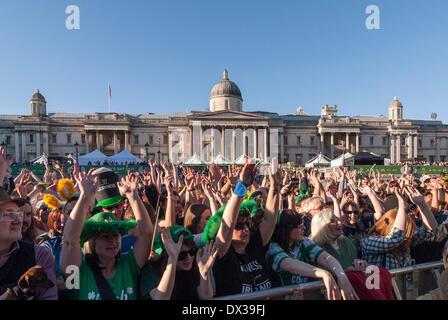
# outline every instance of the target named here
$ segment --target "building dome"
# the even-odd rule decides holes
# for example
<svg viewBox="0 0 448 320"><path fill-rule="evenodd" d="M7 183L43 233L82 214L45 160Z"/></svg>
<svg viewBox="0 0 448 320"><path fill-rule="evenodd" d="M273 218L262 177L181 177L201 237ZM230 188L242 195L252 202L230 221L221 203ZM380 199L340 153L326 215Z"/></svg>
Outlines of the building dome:
<svg viewBox="0 0 448 320"><path fill-rule="evenodd" d="M396 96L395 96L393 101L390 103L389 108L400 107L402 108L403 107L402 103L398 100Z"/></svg>
<svg viewBox="0 0 448 320"><path fill-rule="evenodd" d="M227 70L224 70L223 76L222 80L215 84L211 91L210 98L211 99L215 97L224 96L234 96L239 98L242 99L242 97L241 92L239 88L234 82L229 80L228 78L228 74Z"/></svg>
<svg viewBox="0 0 448 320"><path fill-rule="evenodd" d="M41 94L40 93L38 89L35 94L31 97L30 101L35 101L42 102L46 103L46 101L43 95Z"/></svg>

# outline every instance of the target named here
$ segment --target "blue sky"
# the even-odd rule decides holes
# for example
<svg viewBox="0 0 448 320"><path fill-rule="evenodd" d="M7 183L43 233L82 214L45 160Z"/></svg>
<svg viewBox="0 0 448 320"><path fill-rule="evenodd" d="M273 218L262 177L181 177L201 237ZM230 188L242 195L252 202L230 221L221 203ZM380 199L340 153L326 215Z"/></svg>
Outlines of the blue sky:
<svg viewBox="0 0 448 320"><path fill-rule="evenodd" d="M411 1L407 0L288 0L276 1L230 0L155 1L151 0L0 0L0 114L29 114L29 99L37 88L46 96L48 112L107 112L107 84L112 83L112 111L131 113L171 113L207 109L211 87L221 79L224 67L229 70L229 77L242 89L244 111L262 110L291 115L300 105L306 112L317 115L323 105L338 105L339 115L387 115L387 107L395 95L403 102L405 118L429 119L431 113L436 112L440 121L448 122L447 94L448 0ZM65 8L70 5L79 5L82 29L70 31L65 28ZM376 5L380 8L381 30L368 30L365 26L367 5Z"/></svg>

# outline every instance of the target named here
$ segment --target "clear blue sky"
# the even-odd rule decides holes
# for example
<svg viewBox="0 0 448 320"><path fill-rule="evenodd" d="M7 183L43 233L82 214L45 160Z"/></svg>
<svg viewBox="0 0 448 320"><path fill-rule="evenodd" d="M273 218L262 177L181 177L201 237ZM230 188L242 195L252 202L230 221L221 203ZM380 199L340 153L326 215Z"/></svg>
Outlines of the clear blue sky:
<svg viewBox="0 0 448 320"><path fill-rule="evenodd" d="M229 70L229 76L242 90L244 111L262 110L291 115L300 105L307 113L319 114L321 106L338 104L340 115L387 115L387 107L395 95L403 102L405 118L429 119L431 112L439 113L438 119L448 124L448 18L448 0L411 1L407 0L284 0L280 1L226 0L155 1L151 0L0 0L0 114L29 114L29 98L39 88L48 101L47 112L91 113L107 111L107 83L112 83L112 111L131 113L171 113L207 109L211 87L221 79L224 67ZM81 16L81 30L70 31L65 28L66 6L79 5ZM380 8L381 30L368 30L365 26L367 5L376 5Z"/></svg>

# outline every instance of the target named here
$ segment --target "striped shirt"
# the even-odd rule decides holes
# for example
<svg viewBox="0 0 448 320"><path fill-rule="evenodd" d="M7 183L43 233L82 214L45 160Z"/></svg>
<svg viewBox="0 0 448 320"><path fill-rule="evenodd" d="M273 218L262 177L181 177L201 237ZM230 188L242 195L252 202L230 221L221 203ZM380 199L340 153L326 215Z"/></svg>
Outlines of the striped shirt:
<svg viewBox="0 0 448 320"><path fill-rule="evenodd" d="M266 259L268 264L272 266L273 270L275 271L279 278L282 286L294 284L299 284L309 282L310 278L290 273L281 269L280 265L283 260L287 258L297 259L297 260L313 264L317 264L317 260L319 256L324 250L308 238L304 238L303 240L295 242L292 248L291 248L286 252L275 242L271 242L268 250L266 253Z"/></svg>

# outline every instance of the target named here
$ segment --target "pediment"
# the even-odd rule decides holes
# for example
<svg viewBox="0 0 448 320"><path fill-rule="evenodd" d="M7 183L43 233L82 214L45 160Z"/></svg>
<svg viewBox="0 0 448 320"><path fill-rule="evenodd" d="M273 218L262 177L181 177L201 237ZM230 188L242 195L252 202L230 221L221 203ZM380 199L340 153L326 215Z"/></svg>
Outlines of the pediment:
<svg viewBox="0 0 448 320"><path fill-rule="evenodd" d="M226 119L239 120L243 119L252 120L267 120L270 118L268 117L250 113L234 111L227 110L225 111L208 112L200 113L194 113L188 117L192 120L204 120L221 119L219 120Z"/></svg>

